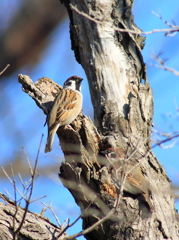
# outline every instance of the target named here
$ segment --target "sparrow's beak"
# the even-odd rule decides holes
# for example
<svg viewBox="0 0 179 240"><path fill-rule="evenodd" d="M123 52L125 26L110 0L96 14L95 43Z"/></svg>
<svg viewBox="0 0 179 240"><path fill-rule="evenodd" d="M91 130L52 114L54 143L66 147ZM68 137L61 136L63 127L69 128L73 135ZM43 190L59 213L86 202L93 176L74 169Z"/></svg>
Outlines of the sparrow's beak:
<svg viewBox="0 0 179 240"><path fill-rule="evenodd" d="M78 78L78 83L81 83L83 79L84 78Z"/></svg>

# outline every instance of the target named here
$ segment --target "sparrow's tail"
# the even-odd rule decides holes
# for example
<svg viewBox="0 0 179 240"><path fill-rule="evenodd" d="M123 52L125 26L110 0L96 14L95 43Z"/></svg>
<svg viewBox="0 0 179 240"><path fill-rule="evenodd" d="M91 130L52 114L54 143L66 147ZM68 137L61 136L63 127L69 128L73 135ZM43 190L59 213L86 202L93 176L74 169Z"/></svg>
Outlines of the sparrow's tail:
<svg viewBox="0 0 179 240"><path fill-rule="evenodd" d="M44 152L46 153L51 151L52 149L52 147L54 139L55 131L50 131L48 134L46 145Z"/></svg>

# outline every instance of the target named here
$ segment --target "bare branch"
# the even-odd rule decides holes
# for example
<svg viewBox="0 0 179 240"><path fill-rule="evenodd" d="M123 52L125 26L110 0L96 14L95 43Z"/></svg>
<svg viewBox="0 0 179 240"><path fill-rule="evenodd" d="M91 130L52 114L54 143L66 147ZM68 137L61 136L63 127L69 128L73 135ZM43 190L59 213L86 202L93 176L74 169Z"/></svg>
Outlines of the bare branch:
<svg viewBox="0 0 179 240"><path fill-rule="evenodd" d="M169 135L166 139L162 140L159 141L155 143L152 147L153 148L157 147L155 146L159 146L163 148L164 148L162 145L162 144L172 140L179 137L179 133L175 133L174 135L170 136Z"/></svg>
<svg viewBox="0 0 179 240"><path fill-rule="evenodd" d="M11 64L7 64L5 68L0 72L0 75L2 75L7 69L10 65Z"/></svg>
<svg viewBox="0 0 179 240"><path fill-rule="evenodd" d="M38 149L37 156L35 161L35 165L33 171L33 175L32 173L31 180L32 178L31 183L30 192L28 197L26 201L26 204L23 216L21 222L19 226L16 230L14 229L16 231L13 231L13 239L15 240L16 238L16 237L20 231L25 220L28 210L29 206L33 191L35 178L37 167L39 155L40 150L42 142L43 136L45 135L42 135L40 142L39 148ZM18 213L17 212L17 211L16 211L15 215ZM14 215L14 217L15 220L15 216ZM19 209L15 209L17 210L18 210Z"/></svg>
<svg viewBox="0 0 179 240"><path fill-rule="evenodd" d="M161 12L159 10L159 14L158 14L153 11L151 12L160 19L167 25L172 29L173 29L173 33L172 31L170 32L171 31L166 32L166 34L164 35L168 36L172 36L176 35L176 34L179 30L179 26L175 24L176 25L174 25L163 19Z"/></svg>
<svg viewBox="0 0 179 240"><path fill-rule="evenodd" d="M33 175L33 170L29 159L26 151L25 147L22 147L23 150L26 157L26 161L27 160L30 171L31 175Z"/></svg>
<svg viewBox="0 0 179 240"><path fill-rule="evenodd" d="M70 240L75 238L86 234L90 232L96 228L98 226L110 218L113 214L115 210L115 208L111 209L109 213L101 219L91 226L83 231L81 231L68 237L65 237L64 240Z"/></svg>
<svg viewBox="0 0 179 240"><path fill-rule="evenodd" d="M41 202L42 204L52 212L55 218L57 223L58 223L59 228L61 225L60 221L55 212L52 206L52 202L51 201L49 206L43 202Z"/></svg>
<svg viewBox="0 0 179 240"><path fill-rule="evenodd" d="M170 25L174 28L170 29L171 28L163 29L154 29L150 31L145 32L132 30L130 29L119 28L115 26L109 22L107 21L103 21L96 19L95 18L90 16L90 15L85 13L81 11L77 8L74 5L70 4L71 9L78 13L79 15L83 16L91 21L96 22L94 23L102 24L102 25L106 24L106 26L112 28L116 31L123 32L125 32L137 35L147 35L155 33L163 32L167 33L165 35L169 36L173 36L175 34L179 31L179 26Z"/></svg>

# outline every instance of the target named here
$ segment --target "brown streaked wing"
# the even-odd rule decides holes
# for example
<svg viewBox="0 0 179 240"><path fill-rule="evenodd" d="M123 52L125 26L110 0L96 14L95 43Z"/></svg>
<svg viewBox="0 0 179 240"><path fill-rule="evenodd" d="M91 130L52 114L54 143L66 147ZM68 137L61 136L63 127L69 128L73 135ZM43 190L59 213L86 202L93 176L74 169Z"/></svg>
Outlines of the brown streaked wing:
<svg viewBox="0 0 179 240"><path fill-rule="evenodd" d="M127 176L128 179L130 179L131 184L136 187L142 190L143 191L141 188L141 182L140 182L138 178L137 180L137 178L133 176L134 175L129 173Z"/></svg>
<svg viewBox="0 0 179 240"><path fill-rule="evenodd" d="M59 122L64 121L64 120L71 110L73 110L77 102L78 97L79 97L73 90L69 89L65 89L65 91L63 91L63 93L60 99L59 98L58 108L56 116L56 122Z"/></svg>

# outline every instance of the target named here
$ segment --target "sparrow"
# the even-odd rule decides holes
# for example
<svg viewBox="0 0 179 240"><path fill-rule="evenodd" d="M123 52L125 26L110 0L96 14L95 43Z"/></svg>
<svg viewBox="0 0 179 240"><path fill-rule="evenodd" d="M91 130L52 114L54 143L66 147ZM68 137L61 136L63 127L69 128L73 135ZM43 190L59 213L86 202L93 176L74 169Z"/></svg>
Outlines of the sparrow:
<svg viewBox="0 0 179 240"><path fill-rule="evenodd" d="M45 150L44 152L46 153L51 151L55 134L60 126L62 126L70 124L78 115L82 109L82 99L83 99L81 91L81 83L83 79L77 76L73 76L69 78L64 82L63 88L59 93L54 101L54 103L50 112L48 116L47 115L48 135Z"/></svg>
<svg viewBox="0 0 179 240"><path fill-rule="evenodd" d="M130 162L125 160L125 156L123 152L118 148L109 148L106 150L102 152L104 153L107 158L110 164L111 172L111 176L113 180L118 187L121 187L122 184L124 184L124 191L137 197L139 201L139 207L142 211L142 218L146 218L150 217L154 209L150 199L150 190L148 181L146 179L142 173L140 166L136 164L136 165Z"/></svg>

